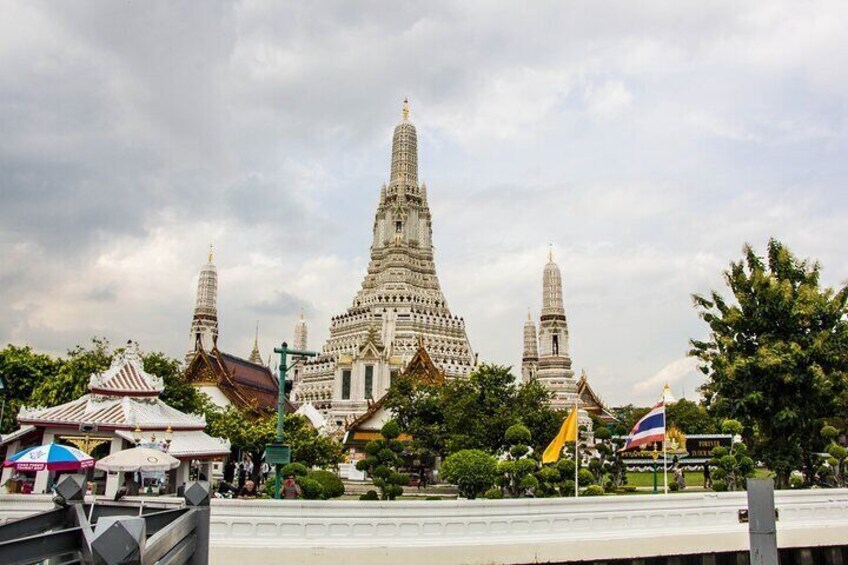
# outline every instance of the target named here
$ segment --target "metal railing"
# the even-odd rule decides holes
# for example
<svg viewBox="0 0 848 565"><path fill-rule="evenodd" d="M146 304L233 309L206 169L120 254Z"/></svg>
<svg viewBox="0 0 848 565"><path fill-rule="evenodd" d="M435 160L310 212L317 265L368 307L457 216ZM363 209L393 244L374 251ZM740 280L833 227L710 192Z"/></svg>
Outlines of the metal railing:
<svg viewBox="0 0 848 565"><path fill-rule="evenodd" d="M195 482L186 486L184 506L168 509L140 504L84 503L85 479L84 475L65 475L57 485L54 509L5 524L0 527L0 563L11 565L37 563L50 558L51 563L91 565L112 564L178 564L207 565L209 552L210 488L209 482Z"/></svg>

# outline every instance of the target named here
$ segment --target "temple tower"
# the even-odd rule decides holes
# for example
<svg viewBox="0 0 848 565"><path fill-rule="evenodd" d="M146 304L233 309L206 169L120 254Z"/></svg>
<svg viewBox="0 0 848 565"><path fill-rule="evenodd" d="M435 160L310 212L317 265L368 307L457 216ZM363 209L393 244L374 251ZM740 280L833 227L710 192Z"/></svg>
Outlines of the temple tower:
<svg viewBox="0 0 848 565"><path fill-rule="evenodd" d="M306 351L308 346L308 330L306 320L305 322L303 311L301 311L300 317L295 326L294 331L294 335L293 346L295 350Z"/></svg>
<svg viewBox="0 0 848 565"><path fill-rule="evenodd" d="M525 383L536 377L538 368L538 363L539 357L538 352L536 326L532 319L530 312L528 310L528 315L524 325L524 346L522 360L522 378Z"/></svg>
<svg viewBox="0 0 848 565"><path fill-rule="evenodd" d="M187 364L197 350L212 351L217 342L218 332L217 303L217 271L213 261L212 245L210 245L208 261L202 268L199 276L196 300L190 333L190 342L186 357Z"/></svg>
<svg viewBox="0 0 848 565"><path fill-rule="evenodd" d="M301 385L296 390L296 400L313 404L329 416L329 425L337 427L366 411L372 399L380 398L395 377L412 357L421 341L435 364L448 378L466 376L473 368L475 358L468 340L463 319L451 313L439 284L434 265L431 215L424 185L418 183L417 130L411 122L408 101L404 100L401 122L394 128L389 182L381 187L372 230L371 258L365 278L348 311L331 318L330 335L320 354L305 363Z"/></svg>
<svg viewBox="0 0 848 565"><path fill-rule="evenodd" d="M543 272L543 297L539 328L539 355L537 377L540 383L553 393L551 404L554 409L566 408L573 404L577 391L569 350L569 337L568 326L563 303L562 278L559 266L554 262L552 249L549 253L549 260Z"/></svg>
<svg viewBox="0 0 848 565"><path fill-rule="evenodd" d="M257 320L256 326L254 343L253 348L248 359L249 361L258 365L262 365L262 359L261 354L259 350L258 343L258 329L259 323Z"/></svg>

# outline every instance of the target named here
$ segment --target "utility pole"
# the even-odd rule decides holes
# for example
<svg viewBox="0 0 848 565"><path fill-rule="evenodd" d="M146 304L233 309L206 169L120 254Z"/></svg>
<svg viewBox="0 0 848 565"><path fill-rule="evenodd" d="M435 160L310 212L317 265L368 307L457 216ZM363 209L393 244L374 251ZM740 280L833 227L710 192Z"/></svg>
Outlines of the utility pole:
<svg viewBox="0 0 848 565"><path fill-rule="evenodd" d="M287 343L283 342L279 348L275 348L274 352L280 354L279 373L279 383L276 438L274 443L266 445L266 462L275 466L275 488L274 498L279 500L282 483L282 466L291 462L291 447L284 442L285 395L290 386L286 378L287 372L291 367L287 367L288 355L296 357L310 357L317 356L316 352L289 349Z"/></svg>

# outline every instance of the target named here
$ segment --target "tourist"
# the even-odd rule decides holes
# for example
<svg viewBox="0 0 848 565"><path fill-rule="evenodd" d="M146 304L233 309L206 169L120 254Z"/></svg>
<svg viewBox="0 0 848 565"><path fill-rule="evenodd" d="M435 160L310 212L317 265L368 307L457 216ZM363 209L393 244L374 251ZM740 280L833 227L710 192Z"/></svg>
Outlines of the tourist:
<svg viewBox="0 0 848 565"><path fill-rule="evenodd" d="M711 474L709 462L705 462L703 472L704 484L704 488L712 488Z"/></svg>
<svg viewBox="0 0 848 565"><path fill-rule="evenodd" d="M229 458L226 463L224 467L223 474L223 481L229 484L232 484L235 478L236 466L235 461L231 458Z"/></svg>
<svg viewBox="0 0 848 565"><path fill-rule="evenodd" d="M680 490L684 490L686 487L686 482L684 469L679 465L675 470L675 479L678 484Z"/></svg>
<svg viewBox="0 0 848 565"><path fill-rule="evenodd" d="M240 461L237 466L237 484L239 489L242 489L245 485L246 477L247 479L245 468L244 461Z"/></svg>
<svg viewBox="0 0 848 565"><path fill-rule="evenodd" d="M118 490L115 495L114 500L117 501L126 496L138 496L140 489L140 485L135 481L133 473L124 473L124 483Z"/></svg>
<svg viewBox="0 0 848 565"><path fill-rule="evenodd" d="M296 482L293 475L288 475L283 484L281 491L282 498L287 499L296 499L300 498L301 494L301 490L299 486Z"/></svg>
<svg viewBox="0 0 848 565"><path fill-rule="evenodd" d="M243 488L239 490L237 498L242 499L250 499L258 497L258 492L256 488L256 483L252 480L247 480Z"/></svg>

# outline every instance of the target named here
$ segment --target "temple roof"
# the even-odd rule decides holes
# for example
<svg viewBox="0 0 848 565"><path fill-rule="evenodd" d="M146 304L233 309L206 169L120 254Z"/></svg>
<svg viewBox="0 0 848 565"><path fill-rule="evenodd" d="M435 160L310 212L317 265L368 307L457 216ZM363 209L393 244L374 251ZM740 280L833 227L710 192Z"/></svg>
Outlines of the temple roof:
<svg viewBox="0 0 848 565"><path fill-rule="evenodd" d="M604 421L608 422L619 421L606 406L602 399L596 394L589 384L585 371L583 371L577 385L577 394L583 404L583 408L588 412L592 413L599 417Z"/></svg>
<svg viewBox="0 0 848 565"><path fill-rule="evenodd" d="M164 389L164 384L161 378L150 374L144 371L141 358L136 345L132 342L128 342L124 351L115 355L109 369L102 373L94 373L90 376L88 388L92 393L113 396L134 396L143 397L158 396Z"/></svg>
<svg viewBox="0 0 848 565"><path fill-rule="evenodd" d="M212 352L197 351L185 371L186 379L193 384L198 385L206 384L216 386L232 404L239 408L250 408L266 411L276 411L279 387L277 378L268 367L220 351L216 348ZM286 412L291 413L298 408L286 398Z"/></svg>
<svg viewBox="0 0 848 565"><path fill-rule="evenodd" d="M75 400L58 406L47 408L35 408L21 407L17 420L23 425L28 424L71 426L77 427L81 424L96 424L98 428L117 429L133 429L137 426L143 429L164 429L168 427L175 429L204 429L206 424L205 417L186 414L169 406L158 398L108 397L92 394L87 394Z"/></svg>

